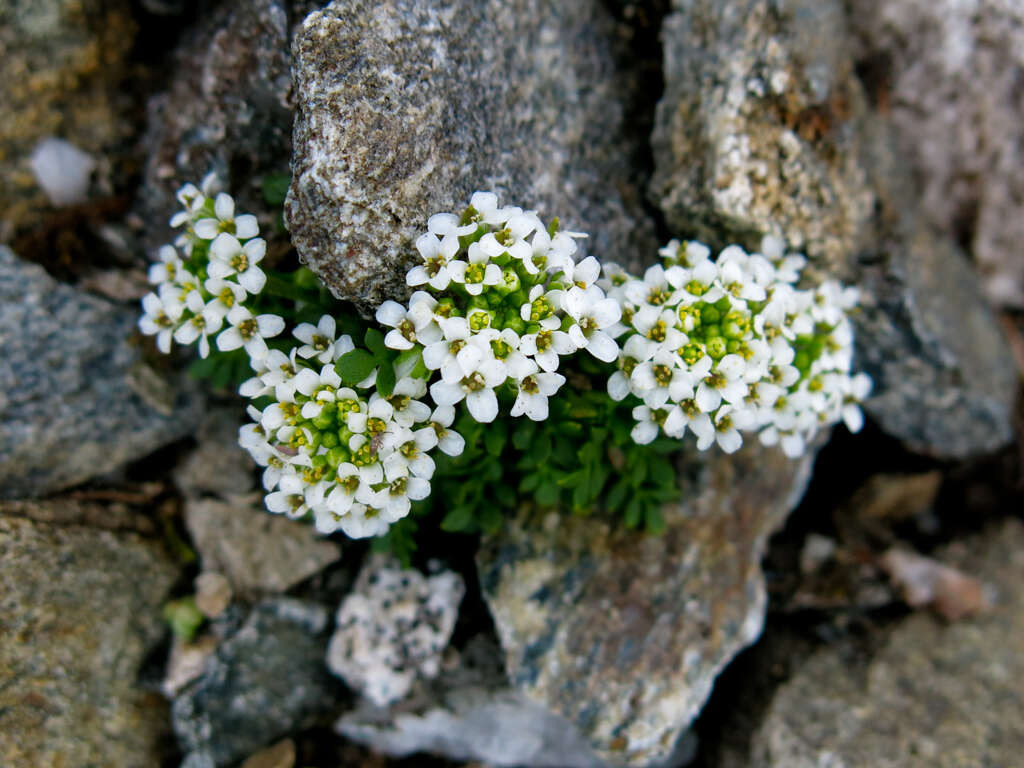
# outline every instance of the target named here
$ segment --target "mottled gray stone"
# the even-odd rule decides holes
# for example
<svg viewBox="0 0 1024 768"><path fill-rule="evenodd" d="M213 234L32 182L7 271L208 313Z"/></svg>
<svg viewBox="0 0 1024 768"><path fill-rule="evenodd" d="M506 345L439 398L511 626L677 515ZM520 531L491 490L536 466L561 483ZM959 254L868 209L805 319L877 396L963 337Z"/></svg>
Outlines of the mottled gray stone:
<svg viewBox="0 0 1024 768"><path fill-rule="evenodd" d="M991 613L949 625L923 611L899 622L876 655L867 662L856 664L838 647L823 648L799 667L793 678L779 689L752 744L751 768L960 768L964 766L1020 766L1024 729L1019 713L1024 710L1024 693L1019 682L1024 674L1024 578L1024 526L1013 519L968 542L959 543L938 554L939 559L996 585L1000 597Z"/></svg>
<svg viewBox="0 0 1024 768"><path fill-rule="evenodd" d="M413 569L404 569L394 558L375 554L363 565L352 591L339 606L336 619L337 627L328 647L326 662L332 671L378 706L386 706L404 697L418 677L433 678L439 674L442 655L450 640L465 589L462 577L449 569L426 576Z"/></svg>
<svg viewBox="0 0 1024 768"><path fill-rule="evenodd" d="M11 498L41 495L110 471L188 433L199 419L199 401L193 390L181 390L144 365L129 340L136 328L138 310L122 307L55 282L41 267L19 260L12 251L0 245L0 357L4 362L0 369L0 497Z"/></svg>
<svg viewBox="0 0 1024 768"><path fill-rule="evenodd" d="M601 2L542 3L537 0L475 0L458 6L427 0L337 2L307 18L294 41L295 149L286 218L300 256L337 297L353 301L370 315L383 299L405 296L404 274L419 259L412 244L432 213L464 209L473 190L495 190L503 202L537 210L547 220L557 215L567 229L590 231L589 251L621 263L645 263L656 248L652 224L643 214L636 169L642 138L635 135L625 105L642 84L634 71L617 68L613 19Z"/></svg>
<svg viewBox="0 0 1024 768"><path fill-rule="evenodd" d="M869 74L880 111L894 129L897 147L920 183L921 212L929 224L967 244L983 276L987 295L996 302L1024 308L1024 261L1020 257L1020 244L1024 239L1024 219L1018 214L1024 194L1024 145L1021 141L1024 107L1021 95L1021 73L1024 66L1024 6L1014 0L856 0L848 3L851 23L862 48L857 52Z"/></svg>
<svg viewBox="0 0 1024 768"><path fill-rule="evenodd" d="M134 682L144 658L164 632L159 608L180 571L156 542L132 533L97 530L75 525L52 525L0 513L0 583L4 584L0 601L0 735L0 763L8 768L103 765L143 768L160 764L164 758L162 743L169 731L166 705L157 694L141 691ZM60 506L60 500L40 504Z"/></svg>
<svg viewBox="0 0 1024 768"><path fill-rule="evenodd" d="M338 560L341 555L337 544L323 539L312 526L269 513L259 504L237 500L225 502L212 499L189 499L185 505L185 524L200 554L203 570L224 574L237 594L250 597L270 593L280 593L317 573Z"/></svg>
<svg viewBox="0 0 1024 768"><path fill-rule="evenodd" d="M881 264L867 264L862 273L862 310L854 315L859 363L874 378L874 394L865 404L866 411L887 432L901 439L910 449L944 459L963 459L999 448L1013 439L1012 410L1017 388L1017 375L1008 344L963 253L949 240L921 227L913 236L884 244Z"/></svg>
<svg viewBox="0 0 1024 768"><path fill-rule="evenodd" d="M278 598L257 604L239 629L219 645L201 677L178 695L172 706L172 723L180 745L187 754L184 766L226 766L238 761L287 734L309 725L311 721L338 706L344 689L328 672L323 662L327 641L328 612L319 605L294 599Z"/></svg>
<svg viewBox="0 0 1024 768"><path fill-rule="evenodd" d="M242 0L224 4L201 19L175 53L168 90L152 98L148 105L148 128L143 142L146 162L136 210L145 223L144 241L151 250L174 239L167 221L180 206L174 194L186 181L196 183L210 171L216 171L241 210L258 216L264 236L272 235L277 211L269 209L262 196L261 182L264 175L287 173L291 147L290 72L288 4L283 0Z"/></svg>
<svg viewBox="0 0 1024 768"><path fill-rule="evenodd" d="M977 276L965 265L948 224L937 230L922 207L918 179L888 119L868 97L857 68L859 48L839 0L738 0L724 4L710 0L677 0L663 27L666 89L658 108L653 143L656 168L650 191L674 233L705 238L718 245L735 240L755 248L763 234L777 234L810 257L809 279L837 278L861 285L863 310L856 314L858 363L876 378L868 411L881 428L905 442L913 450L944 458L963 458L993 450L1007 442L1015 389L1013 363L991 310L982 299Z"/></svg>
<svg viewBox="0 0 1024 768"><path fill-rule="evenodd" d="M696 478L684 478L682 502L665 509L666 531L661 535L646 535L603 520L523 512L497 534L485 538L477 559L482 588L504 649L506 668L514 690L569 721L587 740L599 757L615 765L649 766L665 760L710 693L715 677L733 656L759 636L764 620L765 593L760 564L767 536L781 524L804 490L811 459L792 462L775 451L749 444L732 456L713 455L693 464Z"/></svg>
<svg viewBox="0 0 1024 768"><path fill-rule="evenodd" d="M207 410L196 434L197 447L176 466L173 474L176 485L186 496L195 497L212 494L222 497L245 494L253 490L256 485L254 473L255 464L249 455L238 443L238 431L244 420L244 411L234 402L229 406L215 407Z"/></svg>

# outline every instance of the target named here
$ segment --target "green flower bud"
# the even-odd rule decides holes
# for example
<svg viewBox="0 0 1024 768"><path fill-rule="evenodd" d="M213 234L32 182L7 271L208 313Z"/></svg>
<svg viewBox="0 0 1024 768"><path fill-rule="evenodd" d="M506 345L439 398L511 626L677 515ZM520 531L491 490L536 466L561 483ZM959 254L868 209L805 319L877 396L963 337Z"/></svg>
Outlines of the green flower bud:
<svg viewBox="0 0 1024 768"><path fill-rule="evenodd" d="M709 355L716 360L722 358L728 351L727 340L718 334L707 341L707 350Z"/></svg>

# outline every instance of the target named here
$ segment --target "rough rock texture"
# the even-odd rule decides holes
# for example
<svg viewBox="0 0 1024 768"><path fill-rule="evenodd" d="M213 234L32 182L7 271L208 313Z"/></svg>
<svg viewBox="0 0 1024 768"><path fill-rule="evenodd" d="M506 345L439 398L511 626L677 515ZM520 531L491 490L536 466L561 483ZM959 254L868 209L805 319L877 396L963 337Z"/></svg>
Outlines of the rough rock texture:
<svg viewBox="0 0 1024 768"><path fill-rule="evenodd" d="M590 232L589 251L621 263L650 261L656 245L651 222L643 214L635 167L642 137L633 134L625 105L641 84L634 72L617 68L613 21L601 2L541 3L536 0L477 0L457 6L429 0L336 2L307 18L294 41L295 149L286 217L300 256L338 296L371 313L383 299L405 296L404 274L419 258L411 244L434 212L463 209L474 190L494 189L504 202L538 210L546 220L558 215L566 228Z"/></svg>
<svg viewBox="0 0 1024 768"><path fill-rule="evenodd" d="M270 514L256 504L193 499L185 504L185 523L201 557L203 570L224 574L237 594L244 596L283 592L340 559L340 552L337 545L320 537L311 526Z"/></svg>
<svg viewBox="0 0 1024 768"><path fill-rule="evenodd" d="M125 117L131 106L120 87L127 74L126 60L132 44L135 27L129 0L0 0L0 127L0 242L8 242L18 229L31 223L48 203L30 168L30 156L39 139L52 135L67 140L83 151L99 156L120 150L133 127Z"/></svg>
<svg viewBox="0 0 1024 768"><path fill-rule="evenodd" d="M144 657L165 631L158 610L179 572L158 544L133 533L104 531L71 525L51 525L0 513L0 581L4 585L0 602L0 680L0 764L10 768L32 768L55 765L109 765L144 768L162 763L161 743L168 731L166 706L157 694L143 692L134 683Z"/></svg>
<svg viewBox="0 0 1024 768"><path fill-rule="evenodd" d="M1020 746L1024 743L1024 727L1019 716L1024 704L1020 681L1024 672L1024 591L1024 524L1011 520L972 541L946 550L938 558L994 583L1000 593L994 610L980 617L950 625L922 611L901 622L869 664L852 667L839 648L827 648L813 655L777 693L761 728L753 739L752 768L818 768L825 765L846 768L955 768L962 766L1012 766L1021 764Z"/></svg>
<svg viewBox="0 0 1024 768"><path fill-rule="evenodd" d="M278 598L257 604L240 628L222 643L206 666L203 676L178 695L172 706L173 727L183 751L188 752L183 766L190 768L231 765L287 734L310 724L312 718L329 712L338 705L343 688L328 672L323 662L327 641L328 614L320 605L292 599Z"/></svg>
<svg viewBox="0 0 1024 768"><path fill-rule="evenodd" d="M440 670L441 656L451 637L465 588L462 578L453 571L442 571L427 577L412 569L404 569L392 558L376 555L364 565L351 593L341 602L336 619L337 627L328 647L327 666L352 688L358 690L378 706L385 706L404 697L418 677L435 678Z"/></svg>
<svg viewBox="0 0 1024 768"><path fill-rule="evenodd" d="M436 753L455 760L477 760L499 766L532 766L536 768L602 768L605 764L593 754L586 742L571 724L510 688L500 662L501 652L492 638L479 635L472 638L461 653L449 649L442 674L432 681L417 681L410 696L387 709L382 709L365 699L338 720L336 730L346 738L366 745L375 751L397 757L404 757L419 752Z"/></svg>
<svg viewBox="0 0 1024 768"><path fill-rule="evenodd" d="M240 209L259 216L265 236L274 217L261 196L261 178L268 173L287 173L292 119L288 102L290 85L289 20L285 0L243 0L222 4L218 10L203 18L176 54L173 75L167 92L152 98L148 106L148 129L143 144L147 161L137 211L146 222L145 243L152 249L173 239L167 221L179 205L173 195L184 182L198 182L208 171L216 171Z"/></svg>
<svg viewBox="0 0 1024 768"><path fill-rule="evenodd" d="M251 492L255 485L253 472L255 464L247 453L238 443L238 431L244 417L236 402L220 407L208 408L196 435L197 447L175 468L174 477L177 486L186 496L199 496L211 494L223 497Z"/></svg>
<svg viewBox="0 0 1024 768"><path fill-rule="evenodd" d="M737 0L728 3L678 0L663 26L666 92L658 107L653 143L656 171L649 191L675 234L703 237L719 245L735 240L755 248L763 234L774 233L811 257L810 277L828 276L863 285L862 310L857 316L859 362L876 380L868 411L883 429L906 442L911 449L942 458L962 458L993 450L1008 441L1015 375L1001 333L948 229L935 230L921 206L921 189L877 101L869 99L848 18L840 0Z"/></svg>
<svg viewBox="0 0 1024 768"><path fill-rule="evenodd" d="M39 495L80 482L114 469L188 433L198 420L198 398L190 392L182 392L141 363L128 341L135 330L138 314L134 308L122 308L55 282L40 267L21 261L8 249L0 246L0 358L5 362L0 368L0 497L10 498Z"/></svg>
<svg viewBox="0 0 1024 768"><path fill-rule="evenodd" d="M1024 185L1019 169L1024 165L1024 145L1020 140L1024 111L1020 82L1024 58L1024 6L1013 0L853 0L849 5L851 23L863 47L858 54L873 81L882 110L895 131L898 149L920 181L921 209L929 224L967 244L983 274L986 293L997 302L1024 308L1024 261L1020 257L1020 244L1024 239L1024 221L1019 215Z"/></svg>
<svg viewBox="0 0 1024 768"><path fill-rule="evenodd" d="M886 243L882 264L865 266L862 281L862 310L854 316L860 365L872 376L876 388L864 407L885 431L900 438L910 449L945 459L961 459L996 450L1013 439L1012 410L1017 388L1017 374L1006 339L979 288L977 276L952 241L922 227L911 237Z"/></svg>
<svg viewBox="0 0 1024 768"><path fill-rule="evenodd" d="M860 160L863 137L854 118L864 115L863 94L854 72L845 33L843 9L839 2L744 0L723 3L710 0L677 1L663 25L665 93L658 107L653 143L656 171L650 188L672 231L720 243L746 241L755 246L763 234L773 233L810 256L841 264L862 238L873 212L874 197Z"/></svg>
<svg viewBox="0 0 1024 768"><path fill-rule="evenodd" d="M598 756L616 765L648 766L666 758L709 694L716 675L735 654L758 637L764 620L765 594L760 562L767 536L779 525L803 492L811 459L792 462L776 452L749 445L733 456L718 455L692 464L698 477L684 479L683 503L665 510L666 532L658 537L629 531L601 520L523 513L500 533L485 539L477 559L481 584L506 655L506 667L513 687L531 700L566 718L585 736Z"/></svg>

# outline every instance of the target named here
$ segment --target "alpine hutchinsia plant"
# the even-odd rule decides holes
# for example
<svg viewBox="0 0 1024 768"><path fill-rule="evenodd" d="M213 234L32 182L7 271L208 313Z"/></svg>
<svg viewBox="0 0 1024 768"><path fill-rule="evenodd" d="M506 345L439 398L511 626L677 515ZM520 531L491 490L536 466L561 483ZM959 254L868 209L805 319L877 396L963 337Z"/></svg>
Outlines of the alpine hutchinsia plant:
<svg viewBox="0 0 1024 768"><path fill-rule="evenodd" d="M238 391L250 400L251 423L240 430L239 442L262 467L267 509L296 518L311 517L319 531L359 538L386 534L440 483L450 509L441 526L456 531L500 526L501 509L531 495L540 504L564 503L582 514L599 504L622 509L627 525L659 527L657 507L676 492L673 469L665 457L691 431L699 448L733 452L751 435L795 458L819 430L842 420L854 432L863 424L858 404L871 388L869 377L852 373L852 327L846 313L857 305L857 291L830 281L812 288L798 288L805 257L785 252L782 241L766 237L758 254L731 245L713 259L707 245L673 240L660 251L661 261L639 277L590 256L577 260L579 233L562 231L556 219L546 226L535 212L500 204L494 193L476 192L463 212L432 215L414 245L421 260L405 277L413 292L407 303L385 301L375 313L379 328L364 327L305 270L277 273L262 268L267 249L254 216L236 213L234 202L210 175L197 187L187 183L177 194L183 208L170 222L184 231L149 270L155 290L144 298L140 327L166 354L172 341L197 347L200 358L244 360L252 370Z"/></svg>

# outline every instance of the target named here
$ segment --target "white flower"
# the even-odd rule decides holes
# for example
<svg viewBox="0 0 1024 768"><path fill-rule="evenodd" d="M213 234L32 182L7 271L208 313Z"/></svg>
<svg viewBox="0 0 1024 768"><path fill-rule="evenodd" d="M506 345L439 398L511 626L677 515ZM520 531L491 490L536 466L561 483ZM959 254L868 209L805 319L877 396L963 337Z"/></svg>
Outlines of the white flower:
<svg viewBox="0 0 1024 768"><path fill-rule="evenodd" d="M653 409L645 405L634 407L632 414L637 423L631 431L631 438L638 444L645 445L653 442L666 421L670 411L666 408L657 408Z"/></svg>
<svg viewBox="0 0 1024 768"><path fill-rule="evenodd" d="M542 329L535 333L526 334L521 337L519 349L525 356L534 360L540 368L547 372L552 372L558 369L560 355L569 355L576 351L577 347L568 334L559 330L552 330Z"/></svg>
<svg viewBox="0 0 1024 768"><path fill-rule="evenodd" d="M278 484L280 490L266 495L266 502L267 510L279 514L284 514L294 520L303 517L309 510L304 493L304 481L297 475L284 475Z"/></svg>
<svg viewBox="0 0 1024 768"><path fill-rule="evenodd" d="M435 343L442 338L441 330L433 321L433 311L437 301L424 292L418 292L412 296L409 310L394 301L385 301L376 312L376 322L393 329L385 336L385 345L396 350L409 350L417 343L424 345Z"/></svg>
<svg viewBox="0 0 1024 768"><path fill-rule="evenodd" d="M703 412L711 412L718 408L723 399L732 405L741 404L748 393L748 387L744 379L746 362L739 354L728 354L721 358L703 378L697 388L695 400ZM707 364L708 358L704 357L701 362Z"/></svg>
<svg viewBox="0 0 1024 768"><path fill-rule="evenodd" d="M453 406L437 406L430 418L430 426L434 429L438 439L437 446L446 455L454 457L461 455L465 446L465 440L460 434L450 429L454 420L455 410Z"/></svg>
<svg viewBox="0 0 1024 768"><path fill-rule="evenodd" d="M505 253L522 262L529 273L535 274L537 270L533 262L534 250L525 240L534 231L544 228L534 212L515 214L507 221L502 229L485 234L479 243L480 250L490 258L495 258Z"/></svg>
<svg viewBox="0 0 1024 768"><path fill-rule="evenodd" d="M227 315L231 309L245 301L247 294L242 286L232 281L215 278L208 278L203 285L203 289L213 297L213 302Z"/></svg>
<svg viewBox="0 0 1024 768"><path fill-rule="evenodd" d="M432 477L436 465L427 453L437 445L437 435L434 429L428 427L416 430L397 426L387 434L382 443L383 463L385 477L389 482L398 477L410 474L428 480Z"/></svg>
<svg viewBox="0 0 1024 768"><path fill-rule="evenodd" d="M303 323L294 328L293 335L304 344L298 350L298 355L303 358L316 358L320 363L325 364L333 361L354 348L354 344L348 335L343 335L339 338L335 339L336 325L334 318L329 315L323 315L315 326L309 323Z"/></svg>
<svg viewBox="0 0 1024 768"><path fill-rule="evenodd" d="M565 377L557 373L540 372L532 373L517 381L518 394L510 413L514 417L526 414L528 418L534 421L543 421L547 419L549 410L548 398L554 395L565 381Z"/></svg>
<svg viewBox="0 0 1024 768"><path fill-rule="evenodd" d="M407 285L414 287L426 284L439 291L447 288L451 280L450 263L459 249L458 236L450 231L439 240L433 233L424 233L417 238L415 246L423 259L424 263L409 270L406 277Z"/></svg>
<svg viewBox="0 0 1024 768"><path fill-rule="evenodd" d="M448 235L454 235L458 237L469 235L475 232L477 228L477 223L473 222L463 225L459 224L459 219L456 215L449 213L439 213L431 216L428 220L427 228L430 233L442 238Z"/></svg>
<svg viewBox="0 0 1024 768"><path fill-rule="evenodd" d="M619 349L614 339L603 330L618 322L621 316L621 309L618 303L612 299L606 298L603 291L595 285L584 290L575 285L562 295L562 304L564 311L576 321L567 331L571 340L579 349L585 349L596 358L604 362L610 362L616 359Z"/></svg>
<svg viewBox="0 0 1024 768"><path fill-rule="evenodd" d="M381 516L379 510L361 503L357 503L351 508L350 512L338 521L338 525L347 536L355 539L379 536L386 532L390 524L385 518Z"/></svg>
<svg viewBox="0 0 1024 768"><path fill-rule="evenodd" d="M210 261L207 269L210 277L223 278L234 275L236 280L251 294L261 293L266 281L266 276L258 266L266 252L266 242L260 238L251 239L243 246L234 235L222 231L213 241L210 246Z"/></svg>
<svg viewBox="0 0 1024 768"><path fill-rule="evenodd" d="M158 285L167 282L173 282L180 270L184 268L183 263L176 249L171 245L162 245L158 252L159 263L152 264L148 272L148 279L151 284Z"/></svg>
<svg viewBox="0 0 1024 768"><path fill-rule="evenodd" d="M240 240L247 240L255 237L259 234L258 224L255 216L247 214L235 217L235 206L233 198L225 193L218 193L214 202L215 218L202 218L197 220L194 225L194 230L197 237L206 240L213 240L221 233L228 233L234 235Z"/></svg>
<svg viewBox="0 0 1024 768"><path fill-rule="evenodd" d="M500 267L490 262L489 257L482 249L479 242L473 242L468 249L468 263L457 260L451 261L448 265L448 270L452 281L462 285L468 294L478 297L483 291L484 287L496 285L502 282L502 271Z"/></svg>
<svg viewBox="0 0 1024 768"><path fill-rule="evenodd" d="M170 353L171 341L178 322L183 312L183 307L176 301L166 302L152 292L142 298L143 314L139 321L139 327L141 332L146 335L155 335L158 349L165 354Z"/></svg>
<svg viewBox="0 0 1024 768"><path fill-rule="evenodd" d="M458 381L449 381L441 380L430 386L430 395L438 406L454 405L465 398L467 406L474 419L481 423L491 423L498 414L498 405L496 396L493 390L504 382L506 378L504 366L495 359L480 359L476 367Z"/></svg>
<svg viewBox="0 0 1024 768"><path fill-rule="evenodd" d="M198 340L200 358L206 358L209 354L209 344L208 335L217 332L223 324L223 314L215 307L207 304L199 313L195 314L176 329L173 336L174 340L183 345L188 345Z"/></svg>
<svg viewBox="0 0 1024 768"><path fill-rule="evenodd" d="M269 352L265 339L276 336L284 330L285 324L282 317L272 314L263 314L255 317L244 305L237 304L227 314L227 319L231 326L217 336L217 348L222 351L230 351L244 346L250 358L257 360L265 358Z"/></svg>
<svg viewBox="0 0 1024 768"><path fill-rule="evenodd" d="M482 345L469 343L472 335L467 318L456 317L447 319L442 321L443 338L424 348L423 361L428 370L441 370L442 380L451 381L459 380L475 369L485 354Z"/></svg>
<svg viewBox="0 0 1024 768"><path fill-rule="evenodd" d="M651 359L636 365L631 375L631 382L637 393L648 407L656 409L663 407L668 400L679 402L687 398L693 397L693 382L692 375L678 366L678 357L668 350L660 350Z"/></svg>

